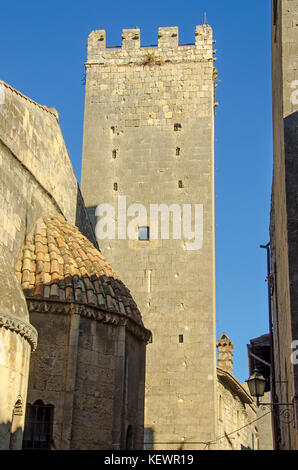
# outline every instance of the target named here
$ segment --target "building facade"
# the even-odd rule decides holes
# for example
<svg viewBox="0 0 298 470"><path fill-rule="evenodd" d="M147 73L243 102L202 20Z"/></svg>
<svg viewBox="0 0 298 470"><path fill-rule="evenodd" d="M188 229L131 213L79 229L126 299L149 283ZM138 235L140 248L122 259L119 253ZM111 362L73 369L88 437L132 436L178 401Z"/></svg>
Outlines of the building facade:
<svg viewBox="0 0 298 470"><path fill-rule="evenodd" d="M217 423L217 390L216 363L214 255L214 98L216 71L214 66L213 35L210 25L201 25L196 28L194 45L179 45L178 27L158 28L158 47L141 47L139 29L122 30L122 48L110 48L106 46L105 30L94 31L89 35L86 69L86 91L82 175L82 192L91 217L97 225L101 248L132 292L148 327L152 332L152 342L147 349L145 415L145 448L180 449L205 448L205 443L215 438ZM96 210L99 204L111 204L114 210L110 219L106 218L107 227L113 231L104 238L100 232L103 225L104 205ZM152 217L154 210L160 217Z"/></svg>
<svg viewBox="0 0 298 470"><path fill-rule="evenodd" d="M0 112L0 293L0 449L91 449L139 449L143 447L145 349L150 333L144 326L138 309L128 290L105 260L99 249L68 155L59 124L57 111L38 104L4 82L0 82L1 103Z"/></svg>
<svg viewBox="0 0 298 470"><path fill-rule="evenodd" d="M298 153L298 38L297 34L298 12L298 2L294 0L273 0L272 5L272 58L274 165L272 191L270 231L271 265L271 296L273 311L274 352L276 400L280 403L290 403L291 405L278 407L278 422L275 438L276 448L285 449L298 449L298 365L293 354L298 345L294 342L298 340L298 298L297 294L298 270L297 260L298 256L297 231L298 213L297 199L298 189L297 179L298 175L297 157Z"/></svg>
<svg viewBox="0 0 298 470"><path fill-rule="evenodd" d="M217 342L218 358L217 376L218 382L218 433L217 437L218 449L223 450L272 450L273 446L272 441L271 412L270 407L261 406L259 409L255 403L249 392L247 384L239 382L233 373L233 353L234 345L226 333L223 333Z"/></svg>
<svg viewBox="0 0 298 470"><path fill-rule="evenodd" d="M233 374L233 353L234 345L226 333L223 333L217 343L218 358L217 375L218 401L218 448L222 450L258 450L258 424L256 421L256 408L254 402L247 389L247 386L240 383Z"/></svg>

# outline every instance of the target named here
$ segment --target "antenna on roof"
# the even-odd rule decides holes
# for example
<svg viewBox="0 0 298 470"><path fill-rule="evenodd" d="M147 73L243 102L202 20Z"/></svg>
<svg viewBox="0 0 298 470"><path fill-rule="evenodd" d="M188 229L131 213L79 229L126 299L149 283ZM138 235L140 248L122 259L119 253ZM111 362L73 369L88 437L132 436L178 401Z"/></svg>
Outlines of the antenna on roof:
<svg viewBox="0 0 298 470"><path fill-rule="evenodd" d="M204 16L204 23L206 26L207 22L207 15L205 11Z"/></svg>

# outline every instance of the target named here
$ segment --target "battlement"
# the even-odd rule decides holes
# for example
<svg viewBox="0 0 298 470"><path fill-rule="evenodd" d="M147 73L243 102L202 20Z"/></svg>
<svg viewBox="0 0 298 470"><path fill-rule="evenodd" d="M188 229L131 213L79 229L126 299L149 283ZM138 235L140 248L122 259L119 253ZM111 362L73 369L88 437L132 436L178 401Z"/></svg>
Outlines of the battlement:
<svg viewBox="0 0 298 470"><path fill-rule="evenodd" d="M137 28L133 29L123 29L122 32L122 48L125 49L136 49L140 48L140 30Z"/></svg>
<svg viewBox="0 0 298 470"><path fill-rule="evenodd" d="M178 47L178 27L160 27L158 31L158 47Z"/></svg>
<svg viewBox="0 0 298 470"><path fill-rule="evenodd" d="M145 46L141 47L141 32L139 28L127 29L122 29L122 45L114 47L106 47L106 34L105 30L98 30L94 31L89 35L88 42L88 63L98 62L102 64L108 59L112 57L124 58L128 55L135 58L149 51L156 51L165 55L173 56L173 53L177 53L182 56L187 48L192 50L196 56L201 54L204 59L213 60L212 50L213 46L213 35L212 28L206 24L196 26L194 37L194 43L185 45L179 44L179 31L178 27L160 27L158 30L158 44L155 46Z"/></svg>

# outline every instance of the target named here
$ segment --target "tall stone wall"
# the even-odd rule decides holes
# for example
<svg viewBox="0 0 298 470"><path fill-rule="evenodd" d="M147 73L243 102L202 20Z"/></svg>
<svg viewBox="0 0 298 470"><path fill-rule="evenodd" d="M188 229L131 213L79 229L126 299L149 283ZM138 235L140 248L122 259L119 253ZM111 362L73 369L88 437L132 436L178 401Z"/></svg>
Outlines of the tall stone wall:
<svg viewBox="0 0 298 470"><path fill-rule="evenodd" d="M298 365L293 365L291 361L291 342L298 339L298 321L297 274L298 270L297 259L298 254L297 241L297 225L298 221L297 198L297 188L298 168L296 163L298 151L298 136L297 132L298 114L297 100L293 94L298 87L298 43L297 38L298 4L297 0L278 0L272 2L272 63L273 85L273 125L274 147L274 169L272 191L271 222L270 226L272 259L272 269L274 276L273 308L274 312L274 328L275 336L274 340L277 390L279 402L291 402L294 396L295 409L291 407L291 419L280 421L281 433L280 447L285 449L298 448L297 424L298 420L297 408L298 384Z"/></svg>
<svg viewBox="0 0 298 470"><path fill-rule="evenodd" d="M37 337L35 329L30 325L30 319L23 294L14 273L15 262L26 235L42 213L61 213L71 222L75 223L90 240L97 246L95 238L73 170L58 122L58 114L56 110L39 105L0 80L0 252L0 276L1 280L0 293L0 415L0 448L21 448L24 420L31 349L35 349ZM58 377L49 377L48 387L55 386L50 383ZM28 335L30 331L35 344L29 342Z"/></svg>
<svg viewBox="0 0 298 470"><path fill-rule="evenodd" d="M0 108L0 215L1 219L0 234L0 242L9 250L11 263L13 266L27 232L31 229L38 217L44 212L58 212L63 214L68 221L76 223L83 233L96 243L78 186L77 182L58 122L58 115L57 111L38 104L0 80L1 101Z"/></svg>
<svg viewBox="0 0 298 470"><path fill-rule="evenodd" d="M130 289L142 313L146 325L153 333L153 340L147 350L147 366L145 417L145 425L154 437L156 448L180 448L180 441L185 448L193 448L191 441L206 441L214 438L217 423L216 388L214 258L214 166L213 158L214 130L214 80L216 73L214 66L212 30L208 25L197 26L194 45L178 45L178 28L159 28L158 47L140 47L140 29L122 30L122 48L107 48L104 30L91 32L88 42L88 59L86 65L86 91L82 175L82 191L89 212L94 214L96 205L110 202L116 209L115 220L119 220L117 213L118 196L126 196L127 207L134 203L142 203L149 213L149 204L203 204L203 245L201 249L188 251L184 240L172 239L172 228L169 240L157 238L146 241L123 239L111 239L100 240L101 249ZM150 226L149 220L144 220L139 225ZM194 227L194 206L191 221Z"/></svg>

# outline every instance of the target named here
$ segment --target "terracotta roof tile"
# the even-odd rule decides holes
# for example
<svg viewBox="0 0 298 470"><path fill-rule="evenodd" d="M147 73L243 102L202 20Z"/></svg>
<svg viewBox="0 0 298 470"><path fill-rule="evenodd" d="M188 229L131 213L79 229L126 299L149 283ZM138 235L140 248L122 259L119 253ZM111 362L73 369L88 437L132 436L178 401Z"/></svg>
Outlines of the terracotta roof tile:
<svg viewBox="0 0 298 470"><path fill-rule="evenodd" d="M49 216L43 216L37 221L33 230L26 238L15 267L17 276L27 297L83 303L95 307L107 309L131 317L142 325L141 315L129 291L106 261L101 252L97 250L91 242L74 226L70 224L59 214L53 214Z"/></svg>

